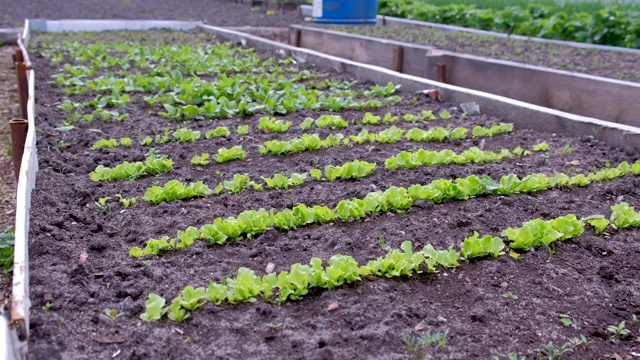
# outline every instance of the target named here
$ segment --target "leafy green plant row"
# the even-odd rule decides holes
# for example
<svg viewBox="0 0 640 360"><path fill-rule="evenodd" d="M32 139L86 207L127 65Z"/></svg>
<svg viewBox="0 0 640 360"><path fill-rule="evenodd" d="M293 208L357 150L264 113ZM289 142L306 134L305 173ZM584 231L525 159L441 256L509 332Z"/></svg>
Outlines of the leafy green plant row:
<svg viewBox="0 0 640 360"><path fill-rule="evenodd" d="M281 75L277 78L273 75L256 76L252 74L227 76L221 75L215 83L203 80L197 77L183 78L181 73L173 71L170 77L162 78L148 74L132 76L129 80L143 82L145 86L132 86L129 91L150 93L156 95L145 97L145 101L154 109L158 104L165 109L157 113L172 120L193 119L198 120L207 119L228 118L232 116L248 116L260 111L272 114L285 114L302 109L339 111L347 109L377 109L384 103L375 99L355 100L356 93L349 93L342 96L338 94L341 90L330 91L326 93L315 90L310 90L298 82L312 75L308 72L300 71L296 78L289 79ZM122 95L114 88L111 95L99 95L92 101L74 106L78 111L88 107L108 108L114 106L125 107L128 95ZM87 80L81 88L85 92L87 88L96 91L105 87L89 86L91 80ZM386 102L396 102L401 99L396 96L386 97ZM79 118L77 112L73 118Z"/></svg>
<svg viewBox="0 0 640 360"><path fill-rule="evenodd" d="M147 156L144 162L134 162L136 163L125 162L117 165L113 168L106 167L102 165L98 165L94 171L89 174L90 179L94 181L134 180L144 176L161 174L169 172L173 166L173 161L164 155L159 155L152 153Z"/></svg>
<svg viewBox="0 0 640 360"><path fill-rule="evenodd" d="M391 187L384 191L369 192L364 198L342 199L334 209L324 206L316 205L312 207L303 204L277 212L273 209L269 211L264 209L243 211L236 217L218 218L212 223L198 228L191 226L184 231L178 231L176 239L165 236L160 239L151 239L147 241L144 249L137 247L131 248L130 255L137 257L148 255L157 255L161 252L189 246L197 240L204 240L221 245L230 240L239 240L259 235L270 227L285 231L316 223L328 223L338 219L342 221L356 221L375 214L394 211L401 213L409 210L414 202L421 200L433 202L437 204L447 200L465 200L482 195L511 195L521 193L533 193L554 188L567 188L575 186L585 186L592 182L597 182L615 179L626 175L630 172L640 176L640 159L632 166L623 161L616 167L585 174L580 174L570 177L562 173L551 176L539 173L533 174L520 179L516 174L503 175L498 182L485 175L481 177L473 175L455 180L441 179L435 180L426 185L415 184L407 188L399 187Z"/></svg>
<svg viewBox="0 0 640 360"><path fill-rule="evenodd" d="M513 150L513 152L503 148L498 152L480 150L478 147L473 147L457 155L453 150L446 149L439 151L433 151L422 149L415 151L403 151L396 155L385 160L385 165L388 170L397 170L398 168L413 169L423 165L429 166L446 165L453 163L460 165L471 163L478 164L499 162L505 159L513 158L515 156L525 156L531 153L519 147Z"/></svg>
<svg viewBox="0 0 640 360"><path fill-rule="evenodd" d="M231 58L221 62L218 53L211 57L210 51L216 52L216 48L166 47L151 49L144 47L134 47L124 44L114 44L112 49L103 45L95 45L97 59L109 59L109 51L128 53L127 63L115 59L113 66L123 66L120 79L110 75L93 78L98 72L95 68L98 64L93 62L91 67L85 65L73 66L66 63L63 73L54 75L55 83L64 87L67 95L86 94L91 91L99 93L94 100L81 104L74 104L68 109L74 111L66 125L84 117L80 112L86 108L103 109L114 107L125 107L130 98L127 93L137 92L151 94L143 99L153 108L160 108L159 115L172 119L179 120L228 118L234 116L244 117L259 112L274 114L285 114L302 109L338 111L348 109L377 109L385 103L400 102L400 97L392 95L397 87L390 83L392 90L382 86L373 86L369 92L359 94L349 89L353 83L335 83L326 91L318 90L309 84L303 84L319 77L318 73L292 66L292 58L277 62L273 60L263 62L253 51L235 51L223 46L219 47L223 53L230 54ZM75 60L84 58L75 56L74 52L83 50L73 46L58 46L58 50L65 48ZM134 67L148 70L143 73L131 73L130 60L136 61ZM62 62L53 48L44 54ZM200 79L200 75L216 75L216 82ZM194 66L186 63L200 60L204 63ZM377 95L385 101L376 100Z"/></svg>
<svg viewBox="0 0 640 360"><path fill-rule="evenodd" d="M640 213L636 212L635 209L625 202L612 206L612 213L609 219L606 218L602 215L592 215L584 219L593 227L596 234L606 234L606 232L609 227L615 230L631 227L636 227L640 226Z"/></svg>
<svg viewBox="0 0 640 360"><path fill-rule="evenodd" d="M100 139L93 144L91 148L93 150L99 150L105 148L113 148L118 147L121 145L125 147L131 147L133 142L131 138L125 137L126 138L121 138L119 142L115 138L104 139Z"/></svg>
<svg viewBox="0 0 640 360"><path fill-rule="evenodd" d="M201 137L201 131L197 131L186 128L179 128L173 133L170 128L165 128L164 131L155 135L155 139L151 136L138 135L138 143L143 146L150 146L154 144L159 145L165 145L173 139L179 143L193 142L198 141ZM119 144L117 140L111 138L107 139L102 138L96 141L92 147L93 150L98 150L104 148L113 148L121 146L130 147L134 142L129 138L121 138ZM228 126L219 126L214 129L205 132L205 138L208 139L219 137L228 137L232 134ZM239 136L248 134L249 125L238 125L235 131Z"/></svg>
<svg viewBox="0 0 640 360"><path fill-rule="evenodd" d="M593 13L583 12L568 13L564 11L554 11L548 7L537 4L533 4L526 6L512 6L501 9L488 8L479 9L474 6L455 4L450 4L437 6L429 4L427 0L381 0L379 10L381 14L426 21L460 26L519 35L580 42L635 48L640 48L640 17L637 11L628 12L615 6L606 6L602 9Z"/></svg>
<svg viewBox="0 0 640 360"><path fill-rule="evenodd" d="M393 143L400 141L406 132L405 138L410 141L433 141L458 140L467 138L468 129L461 127L451 129L438 127L427 130L423 130L418 128L413 128L408 131L392 126L391 127L377 133L369 133L368 129L363 129L358 135L345 138L343 134L337 133L328 135L325 139L321 139L319 134L304 134L300 137L289 140L273 140L267 141L259 147L259 152L264 155L270 154L279 155L307 151L311 151L344 145L348 145L352 141L358 144L362 144L366 142ZM473 137L487 137L513 132L513 124L507 123L502 123L488 128L479 126L475 126L472 131Z"/></svg>
<svg viewBox="0 0 640 360"><path fill-rule="evenodd" d="M144 163L140 162L131 163L126 161L111 168L99 164L94 171L88 174L92 181L98 181L135 180L144 176L155 175L169 172L173 166L173 161L165 155L150 154L146 159ZM234 146L228 149L224 147L218 149L215 159L217 163L225 163L234 160L240 160L246 158L246 153L241 146ZM199 156L195 162L206 165L208 161L209 154L204 154Z"/></svg>
<svg viewBox="0 0 640 360"><path fill-rule="evenodd" d="M324 170L325 179L329 181L334 181L338 179L355 179L368 176L376 169L376 164L364 161L354 160L355 161L348 162L340 166L327 165ZM318 169L312 169L309 174L320 182L322 179L322 171Z"/></svg>
<svg viewBox="0 0 640 360"><path fill-rule="evenodd" d="M447 149L438 152L421 149L414 153L404 151L385 160L386 169L395 170L399 167L407 169L413 169L421 165L433 166L438 165L448 165L452 163L459 165L471 163L480 163L499 162L506 158L511 158L516 155L525 156L531 153L518 147L512 152L507 149L503 149L498 153L487 151L483 151L475 146L459 154ZM335 181L339 179L357 179L371 175L376 168L376 164L358 160L354 160L339 166L327 165L324 169L324 177L321 169L311 169L309 174L318 181ZM222 182L213 191L217 195L226 190L233 194L237 194L246 189L252 188L257 191L263 191L263 186L251 180L247 174L235 174L232 180ZM261 177L268 188L287 189L291 186L297 186L302 185L307 177L307 173L293 173L290 178L283 174L277 174L270 178ZM153 194L151 199L161 199L158 201L148 201L157 204L166 201L182 200L198 196L205 196L212 193L197 193L186 197L169 195L156 198ZM208 165L209 153L197 155L192 158L191 162L198 165ZM154 186L146 191L144 198L147 199L147 193L156 194L162 187Z"/></svg>
<svg viewBox="0 0 640 360"><path fill-rule="evenodd" d="M343 129L349 126L348 122L339 115L325 114L316 119L309 117L305 118L299 126L301 130L307 130L315 127L320 128ZM259 129L268 131L274 133L279 133L286 132L292 124L292 122L286 122L270 117L263 117L259 119ZM398 121L399 117L387 112L384 116L376 116L369 112L366 112L362 120L363 125L377 125L383 122L389 126ZM423 110L419 115L407 114L403 115L403 119L408 122L428 121L432 121L436 119L435 115L429 110ZM441 110L440 117L446 120L452 116L445 110Z"/></svg>
<svg viewBox="0 0 640 360"><path fill-rule="evenodd" d="M147 189L143 197L144 200L151 203L156 204L178 200L182 200L200 196L205 196L211 194L212 190L207 187L202 181L191 183L187 186L177 180L170 180L163 186L153 186Z"/></svg>
<svg viewBox="0 0 640 360"><path fill-rule="evenodd" d="M155 139L151 136L138 135L138 141L141 146L165 145L172 140L182 143L199 141L202 132L180 127L172 133L171 128L165 128L164 133L156 134ZM452 130L445 128L436 128L428 130L414 128L407 132L406 137L411 141L443 141L447 139L462 139L466 137L467 129L460 127ZM303 131L309 129L314 125L320 128L342 129L348 127L348 122L338 115L325 114L316 119L308 117L301 123L300 127ZM292 126L292 122L280 120L273 117L265 116L259 119L258 129L272 133L284 133ZM487 129L479 126L474 127L472 131L474 137L487 136L492 136L512 131L513 124L500 124ZM92 149L97 150L104 148L112 148L120 146L130 147L132 143L131 138L122 138L119 144L116 139L100 139L93 144ZM384 117L374 115L368 112L363 118L363 124L376 125L383 118L385 123L390 125L398 121L398 116L393 116L388 112ZM205 135L206 139L218 137L229 137L231 132L228 126L219 126L212 130L206 131ZM350 136L350 140L360 144L366 141L376 141L376 136L364 128L358 136ZM402 116L408 121L413 122L431 118L423 114L431 114L431 111L423 110L421 115L406 114ZM389 130L389 136L382 141L393 141L402 130ZM237 135L244 135L248 133L248 125L239 125L236 129ZM372 118L377 120L371 122Z"/></svg>
<svg viewBox="0 0 640 360"><path fill-rule="evenodd" d="M170 180L163 186L158 186L154 185L146 190L143 197L144 200L153 204L190 199L196 197L205 196L215 193L217 196L225 190L232 194L237 194L247 189L252 188L257 191L263 191L263 185L252 181L248 174L234 174L232 180L226 180L218 184L213 191L201 181L187 185L177 180ZM354 179L367 176L372 173L376 166L375 164L357 160L345 163L341 166L332 166L330 165L325 168L325 176L327 181L334 181L338 179ZM302 185L307 177L308 173L294 173L289 177L281 173L269 178L262 177L267 188L280 189L287 189L292 186L297 186ZM322 171L317 169L313 169L310 174L315 177L320 181L322 178ZM202 159L202 157L199 161L207 161Z"/></svg>
<svg viewBox="0 0 640 360"><path fill-rule="evenodd" d="M236 276L218 283L211 281L207 287L186 286L179 295L168 306L165 299L154 293L150 293L146 302L145 312L140 315L141 319L147 321L159 321L166 315L171 321L180 322L189 318L192 312L208 303L219 305L226 303L233 304L245 302L255 302L259 300L282 303L288 300L299 300L312 289L316 288L329 290L350 283L359 281L365 276L383 276L389 278L404 276L411 276L416 273L436 273L440 268L449 269L458 268L460 260L491 256L495 258L505 254L506 245L500 237L488 235L481 237L476 231L472 236L466 238L459 245L460 251L454 250L452 246L445 250L438 250L428 243L422 250L414 251L412 241L404 241L399 248L361 266L353 257L341 254L333 255L325 266L321 258L312 258L307 266L299 263L291 265L289 270L259 276L251 269L243 267L238 269ZM585 223L572 214L549 220L535 219L524 223L518 229L508 228L501 233L509 239L509 248L523 250L550 245L556 241L562 241L578 237L584 230ZM620 219L622 213L635 217L633 224L619 223L621 227L640 226L640 216L626 202L612 206L612 219ZM518 253L511 252L514 258L519 259Z"/></svg>
<svg viewBox="0 0 640 360"><path fill-rule="evenodd" d="M69 100L65 100L64 102L58 105L58 107L70 113L63 125L67 126L74 125L82 121L86 122L90 124L99 119L105 122L121 122L129 118L129 114L121 114L117 111L113 111L106 110L102 107L100 107L87 114L81 114L77 108L83 104L74 103Z"/></svg>
<svg viewBox="0 0 640 360"><path fill-rule="evenodd" d="M195 47L188 45L173 45L151 46L128 43L112 43L96 42L85 44L78 42L56 43L43 43L38 44L43 48L42 52L45 57L51 60L53 66L63 65L64 76L58 76L54 78L59 85L83 85L88 86L88 84L71 81L73 79L81 79L95 75L105 69L114 68L126 71L131 70L131 62L135 63L135 67L147 69L149 74L156 76L170 75L174 71L197 75L216 75L220 73L241 73L256 69L266 72L283 73L279 65L288 63L271 59L261 60L253 49L247 49L235 46L231 43L220 43L199 47ZM116 82L117 79L110 78L115 84L97 84L96 89L107 87L111 89L115 86L121 92L140 86L138 82ZM87 64L75 66L62 63L69 61L79 64Z"/></svg>

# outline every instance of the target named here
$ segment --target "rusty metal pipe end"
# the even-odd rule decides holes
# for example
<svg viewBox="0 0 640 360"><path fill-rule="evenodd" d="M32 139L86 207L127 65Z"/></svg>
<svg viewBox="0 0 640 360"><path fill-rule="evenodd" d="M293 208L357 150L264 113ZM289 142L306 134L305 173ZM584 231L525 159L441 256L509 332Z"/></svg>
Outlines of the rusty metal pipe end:
<svg viewBox="0 0 640 360"><path fill-rule="evenodd" d="M25 120L27 117L27 106L29 95L28 81L27 74L28 67L25 63L21 62L16 62L16 68L17 78L19 97L20 105L22 116Z"/></svg>
<svg viewBox="0 0 640 360"><path fill-rule="evenodd" d="M14 170L15 177L17 182L19 178L21 164L25 146L28 129L28 121L23 119L13 119L9 121L12 145L12 150Z"/></svg>

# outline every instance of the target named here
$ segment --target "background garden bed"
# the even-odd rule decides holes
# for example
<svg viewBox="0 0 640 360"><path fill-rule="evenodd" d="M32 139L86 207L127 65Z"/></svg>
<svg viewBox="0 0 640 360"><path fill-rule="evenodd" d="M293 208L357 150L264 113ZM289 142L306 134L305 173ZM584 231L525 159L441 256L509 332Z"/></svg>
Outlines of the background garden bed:
<svg viewBox="0 0 640 360"><path fill-rule="evenodd" d="M414 28L399 26L358 27L330 26L329 29L362 35L418 44L419 45L432 46L438 49L527 64L606 77L635 82L640 82L640 67L637 60L639 54L584 48L516 39L500 38L492 36L452 31L445 31L432 28Z"/></svg>

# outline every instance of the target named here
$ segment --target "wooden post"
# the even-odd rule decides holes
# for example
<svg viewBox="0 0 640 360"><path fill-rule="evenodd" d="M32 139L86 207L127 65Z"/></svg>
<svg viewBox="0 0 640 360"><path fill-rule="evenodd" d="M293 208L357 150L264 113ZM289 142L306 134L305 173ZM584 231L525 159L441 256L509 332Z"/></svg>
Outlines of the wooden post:
<svg viewBox="0 0 640 360"><path fill-rule="evenodd" d="M23 119L13 119L9 121L12 145L14 172L17 182L19 178L21 164L28 130L28 121Z"/></svg>
<svg viewBox="0 0 640 360"><path fill-rule="evenodd" d="M438 63L436 66L436 78L438 82L446 83L446 65L442 63Z"/></svg>
<svg viewBox="0 0 640 360"><path fill-rule="evenodd" d="M294 36L293 43L292 45L296 47L300 47L301 37L301 30L299 29L294 29Z"/></svg>
<svg viewBox="0 0 640 360"><path fill-rule="evenodd" d="M402 73L403 71L403 47L401 46L395 46L393 49L393 70L397 72Z"/></svg>

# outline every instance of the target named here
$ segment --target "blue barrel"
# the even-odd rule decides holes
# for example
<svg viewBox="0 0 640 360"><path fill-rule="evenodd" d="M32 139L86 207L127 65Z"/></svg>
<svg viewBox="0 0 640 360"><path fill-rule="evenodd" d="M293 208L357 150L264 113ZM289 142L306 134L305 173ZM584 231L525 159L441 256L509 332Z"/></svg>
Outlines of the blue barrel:
<svg viewBox="0 0 640 360"><path fill-rule="evenodd" d="M315 23L328 24L351 25L368 25L375 26L377 13L378 0L314 0L313 7L313 18Z"/></svg>

